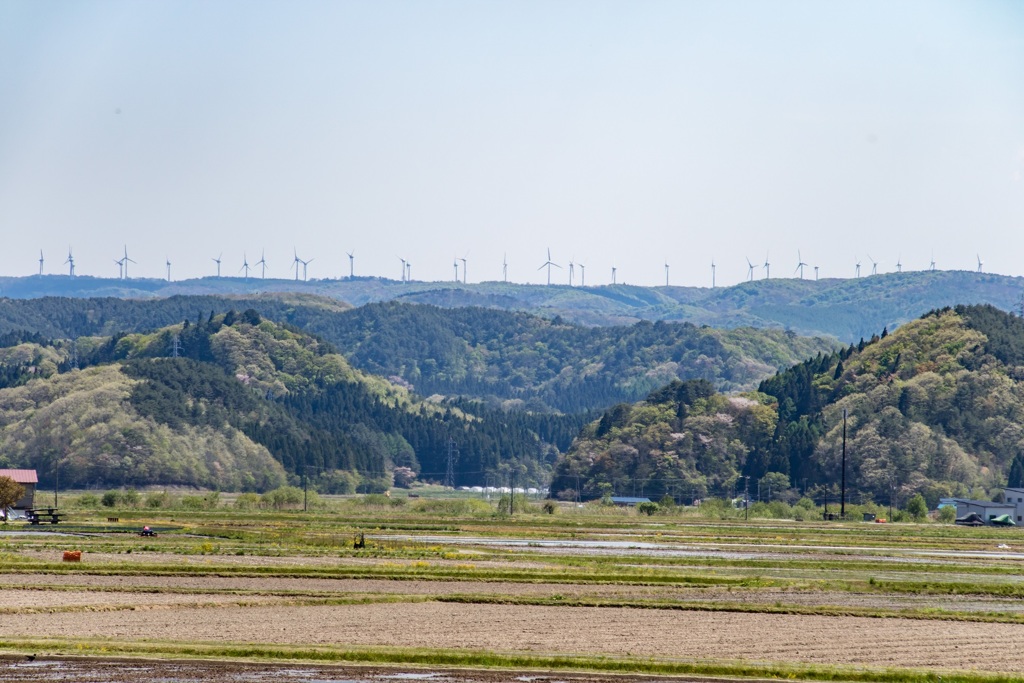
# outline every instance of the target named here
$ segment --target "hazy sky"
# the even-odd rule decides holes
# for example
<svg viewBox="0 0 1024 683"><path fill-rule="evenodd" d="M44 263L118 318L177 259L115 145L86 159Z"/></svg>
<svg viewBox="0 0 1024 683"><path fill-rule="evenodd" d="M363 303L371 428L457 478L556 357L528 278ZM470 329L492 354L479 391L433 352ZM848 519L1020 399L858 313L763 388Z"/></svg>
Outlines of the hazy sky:
<svg viewBox="0 0 1024 683"><path fill-rule="evenodd" d="M81 274L117 276L114 260L127 243L134 276L162 277L169 257L175 279L213 274L221 251L225 276L265 252L272 276L289 277L293 248L310 263L310 279L348 274L346 251L355 250L357 275L400 276L399 256L410 260L414 279L453 279L452 258L467 256L469 280L500 279L504 253L512 281L543 282L547 247L564 268L571 257L586 265L587 284L606 283L616 265L620 283L663 285L666 259L673 284L709 285L713 258L721 285L746 278L746 257L761 265L768 251L772 277L792 276L798 253L824 277L852 277L857 257L869 271L869 253L884 271L926 268L933 252L939 268L974 268L979 253L987 271L1024 275L1024 1L855 2L568 0L345 2L0 0L0 275L34 274L42 247L46 272L63 272L69 244Z"/></svg>

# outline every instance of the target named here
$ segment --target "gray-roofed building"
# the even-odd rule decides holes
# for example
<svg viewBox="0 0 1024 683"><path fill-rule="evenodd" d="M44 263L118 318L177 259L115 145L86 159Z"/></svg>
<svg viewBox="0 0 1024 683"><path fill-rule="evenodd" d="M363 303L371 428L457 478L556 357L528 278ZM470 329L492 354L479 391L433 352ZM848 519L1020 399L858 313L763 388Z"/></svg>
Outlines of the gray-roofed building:
<svg viewBox="0 0 1024 683"><path fill-rule="evenodd" d="M989 501L982 501L966 499L954 498L957 510L956 517L960 519L972 513L977 513L986 524L991 524L992 519L1005 515L1010 515L1011 519L1015 519L1016 509L1014 504Z"/></svg>

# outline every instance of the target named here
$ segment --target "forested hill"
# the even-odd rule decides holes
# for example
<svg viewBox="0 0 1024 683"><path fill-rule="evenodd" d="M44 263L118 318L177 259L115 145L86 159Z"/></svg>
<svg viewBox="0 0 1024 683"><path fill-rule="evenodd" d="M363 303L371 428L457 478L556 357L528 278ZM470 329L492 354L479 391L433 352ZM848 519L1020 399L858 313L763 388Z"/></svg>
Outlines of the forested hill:
<svg viewBox="0 0 1024 683"><path fill-rule="evenodd" d="M327 343L263 319L252 309L240 314L232 310L151 332L50 342L36 334L17 332L0 335L0 467L36 468L47 485L58 468L63 486L177 484L260 491L307 474L328 491L383 490L400 467L431 480L444 479L449 442L458 448L454 484L477 484L516 467L521 482L542 483L559 447L566 447L580 426L579 418L515 412L498 414L474 403L442 404L418 400L404 388L354 369Z"/></svg>
<svg viewBox="0 0 1024 683"><path fill-rule="evenodd" d="M917 271L850 278L757 280L726 287L646 287L622 284L580 287L528 285L508 283L404 282L372 277L299 281L284 279L205 278L175 282L151 279L116 279L58 276L0 277L0 296L17 299L51 296L80 297L165 298L177 295L256 296L262 293L302 293L322 296L354 305L395 300L453 308L472 306L533 313L589 325L626 325L642 320L682 321L724 328L747 326L790 329L802 335L829 335L849 343L867 337L886 326L891 329L932 309L961 304L992 304L1004 310L1017 310L1024 287L1024 278L965 271Z"/></svg>
<svg viewBox="0 0 1024 683"><path fill-rule="evenodd" d="M730 492L741 474L772 482L777 493L783 481L813 492L835 491L840 479L843 409L847 410L847 482L852 501L869 498L884 504L920 491L933 506L942 495L983 495L1006 482L1013 462L1024 463L1024 320L986 305L937 310L894 331L832 354L819 355L762 383L759 392L725 398L706 383L676 383L652 393L644 403L617 406L586 429L556 469L554 492L582 488L585 495L600 495L603 485L623 492L715 494Z"/></svg>
<svg viewBox="0 0 1024 683"><path fill-rule="evenodd" d="M833 340L805 338L779 330L699 328L688 323L644 322L622 327L585 327L535 316L478 308L450 308L392 303L366 305L340 316L316 321L310 328L350 351L350 360L359 367L384 376L399 375L423 394L489 396L524 401L531 409L573 412L603 408L624 401L634 401L673 379L704 378L723 391L752 388L763 378L817 352L835 349Z"/></svg>
<svg viewBox="0 0 1024 683"><path fill-rule="evenodd" d="M439 395L495 399L511 407L571 413L604 408L621 401L634 401L673 379L705 378L722 391L750 389L763 379L815 353L834 350L834 342L819 338L805 338L779 330L699 328L687 323L643 322L628 326L592 328L527 314L473 307L451 309L393 302L366 305L354 310L333 300L307 295L286 295L242 298L188 297L146 300L45 298L33 300L0 300L0 332L22 329L57 338L144 331L186 319L196 320L232 309L252 308L265 317L299 327L336 345L356 368L401 380L422 396Z"/></svg>

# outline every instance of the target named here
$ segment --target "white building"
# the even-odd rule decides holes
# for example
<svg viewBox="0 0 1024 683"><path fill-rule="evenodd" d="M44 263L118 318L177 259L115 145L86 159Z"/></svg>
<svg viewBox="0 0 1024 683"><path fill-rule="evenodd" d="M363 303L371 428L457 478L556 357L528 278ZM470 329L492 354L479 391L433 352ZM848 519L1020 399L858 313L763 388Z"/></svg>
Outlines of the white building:
<svg viewBox="0 0 1024 683"><path fill-rule="evenodd" d="M1012 514L1012 519L1020 526L1024 521L1024 489L1020 488L1014 488L1006 487L1003 491L1003 498L1005 503L1014 507Z"/></svg>

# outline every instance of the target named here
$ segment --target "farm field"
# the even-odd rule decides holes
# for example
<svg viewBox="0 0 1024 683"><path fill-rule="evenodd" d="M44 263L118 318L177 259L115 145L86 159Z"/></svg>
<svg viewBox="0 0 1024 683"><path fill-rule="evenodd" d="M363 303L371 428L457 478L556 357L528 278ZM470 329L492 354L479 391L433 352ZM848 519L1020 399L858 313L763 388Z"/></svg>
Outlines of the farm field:
<svg viewBox="0 0 1024 683"><path fill-rule="evenodd" d="M968 529L936 524L878 524L706 519L697 514L643 516L619 509L560 507L553 515L530 512L509 517L484 506L459 503L394 504L379 497L352 498L307 513L263 510L125 510L108 522L108 511L76 510L64 525L42 529L11 523L0 534L0 681L90 680L68 671L100 672L118 657L145 668L133 680L254 680L248 667L277 672L285 680L365 680L338 667L370 666L365 678L415 673L439 680L514 680L531 672L558 672L558 680L591 676L779 677L809 680L1024 680L1024 532L1014 529ZM66 550L82 550L82 562L61 561ZM144 523L158 530L155 539L137 535Z"/></svg>

